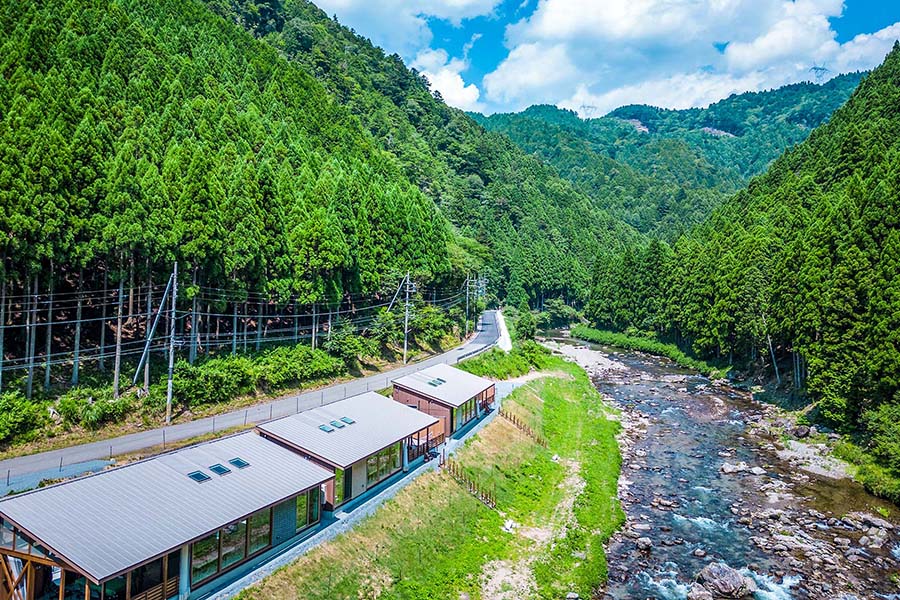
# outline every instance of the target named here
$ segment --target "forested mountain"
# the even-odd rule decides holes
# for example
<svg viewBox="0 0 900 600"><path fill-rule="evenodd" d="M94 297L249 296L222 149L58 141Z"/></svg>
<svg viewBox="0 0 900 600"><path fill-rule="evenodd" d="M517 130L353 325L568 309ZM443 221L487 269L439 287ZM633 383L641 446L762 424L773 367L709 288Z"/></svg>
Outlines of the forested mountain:
<svg viewBox="0 0 900 600"><path fill-rule="evenodd" d="M602 261L597 270L590 308L591 318L600 325L621 329L632 327L678 336L702 356L731 356L736 360L749 360L770 352L780 359L794 353L794 383L804 384L828 421L850 429L862 423L872 438L876 454L900 474L896 424L900 422L900 271L900 43L880 67L864 78L845 106L806 140L777 160L768 171L714 212L709 220L677 241L673 248L657 242Z"/></svg>
<svg viewBox="0 0 900 600"><path fill-rule="evenodd" d="M378 145L395 156L410 180L439 205L444 215L463 233L490 249L485 256L496 292L516 306L523 299L545 296L584 297L590 278L590 267L598 250L621 248L623 243L637 238L635 232L599 208L592 198L558 176L554 169L523 152L505 136L487 132L462 111L447 106L421 75L405 66L398 55L388 55L305 0L205 0L212 11L244 27L315 76L367 128Z"/></svg>
<svg viewBox="0 0 900 600"><path fill-rule="evenodd" d="M167 275L175 258L191 271L195 283L270 293L274 297L333 301L346 293L376 290L385 274L411 268L429 280L449 273L448 226L433 203L405 178L395 159L377 147L352 115L332 99L314 78L195 2L161 1L54 0L40 3L7 3L3 6L0 96L0 224L4 280L15 280L21 289L76 280L79 271L91 274L95 288L106 273L113 282L137 271L141 282L157 267Z"/></svg>
<svg viewBox="0 0 900 600"><path fill-rule="evenodd" d="M646 106L625 106L602 118L580 119L574 112L547 105L533 106L521 113L472 116L490 130L505 133L527 152L541 157L598 204L642 231L673 239L688 225L701 222L716 205L745 185L749 178L762 172L784 150L805 139L811 129L825 121L847 98L860 80L860 73L839 76L822 85L802 83L764 92L735 95L703 109L669 110Z"/></svg>

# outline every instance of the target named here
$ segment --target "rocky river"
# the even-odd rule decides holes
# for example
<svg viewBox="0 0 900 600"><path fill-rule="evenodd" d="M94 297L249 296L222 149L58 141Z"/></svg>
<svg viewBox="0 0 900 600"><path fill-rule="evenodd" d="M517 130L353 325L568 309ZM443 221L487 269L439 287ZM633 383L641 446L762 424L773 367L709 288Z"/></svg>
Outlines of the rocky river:
<svg viewBox="0 0 900 600"><path fill-rule="evenodd" d="M846 476L841 464L825 455L827 436L793 424L789 417L770 405L754 400L749 392L681 370L668 361L644 355L561 341L549 344L586 367L599 390L621 411L623 430L620 439L623 460L619 494L628 522L608 543L609 580L604 597L619 599L679 599L702 600L717 598L800 599L900 599L900 509L870 495Z"/></svg>

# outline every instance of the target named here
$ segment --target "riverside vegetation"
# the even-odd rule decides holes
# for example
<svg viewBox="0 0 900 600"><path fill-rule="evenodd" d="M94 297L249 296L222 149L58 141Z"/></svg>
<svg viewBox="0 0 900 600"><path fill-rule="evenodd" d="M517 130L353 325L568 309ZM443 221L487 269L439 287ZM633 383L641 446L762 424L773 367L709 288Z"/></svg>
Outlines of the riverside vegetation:
<svg viewBox="0 0 900 600"><path fill-rule="evenodd" d="M591 597L607 578L603 543L625 520L616 496L620 459L615 437L619 429L618 421L582 369L534 345L513 350L513 359L542 370L503 401L504 406L547 440L547 449L498 416L453 456L468 476L496 495L497 511L489 509L442 471L424 473L352 530L320 546L241 594L243 600L278 597L331 598L371 597L413 599L458 599L463 592L474 598L560 598L573 591L583 598ZM461 364L472 371L519 374L523 369L500 365L506 358L494 352Z"/></svg>

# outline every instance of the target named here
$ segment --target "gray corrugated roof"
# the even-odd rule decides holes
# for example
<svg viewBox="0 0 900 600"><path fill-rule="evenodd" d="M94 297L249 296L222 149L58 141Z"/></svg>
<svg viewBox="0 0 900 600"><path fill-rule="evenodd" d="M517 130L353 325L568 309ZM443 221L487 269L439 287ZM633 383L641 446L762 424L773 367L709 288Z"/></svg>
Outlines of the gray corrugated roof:
<svg viewBox="0 0 900 600"><path fill-rule="evenodd" d="M0 514L20 526L48 547L100 582L149 559L169 551L243 517L326 481L334 474L251 431L186 448L125 466L0 501ZM213 479L197 484L186 475L200 469ZM233 471L223 476L212 474L207 468L219 462ZM245 469L234 468L227 462L236 456L250 463Z"/></svg>
<svg viewBox="0 0 900 600"><path fill-rule="evenodd" d="M259 425L260 430L342 468L347 467L390 445L438 422L437 419L374 392L369 392L294 415ZM341 418L348 417L356 422L341 428L336 428L330 433L320 430L319 426Z"/></svg>
<svg viewBox="0 0 900 600"><path fill-rule="evenodd" d="M406 376L393 380L393 383L422 393L452 407L458 407L476 395L494 385L490 380L477 376L444 363L440 363ZM429 382L439 378L446 382L434 387Z"/></svg>

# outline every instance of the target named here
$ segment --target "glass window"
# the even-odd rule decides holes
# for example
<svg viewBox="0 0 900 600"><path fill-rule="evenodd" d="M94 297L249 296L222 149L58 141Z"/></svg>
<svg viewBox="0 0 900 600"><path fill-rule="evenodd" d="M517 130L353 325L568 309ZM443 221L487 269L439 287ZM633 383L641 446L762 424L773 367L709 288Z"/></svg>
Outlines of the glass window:
<svg viewBox="0 0 900 600"><path fill-rule="evenodd" d="M367 484L371 485L378 481L378 454L370 456L367 460Z"/></svg>
<svg viewBox="0 0 900 600"><path fill-rule="evenodd" d="M219 546L219 533L218 531L208 537L196 542L192 546L191 581L195 584L204 580L215 574L218 570Z"/></svg>
<svg viewBox="0 0 900 600"><path fill-rule="evenodd" d="M334 502L335 506L339 505L344 502L345 492L345 470L337 468L335 472L334 489Z"/></svg>
<svg viewBox="0 0 900 600"><path fill-rule="evenodd" d="M85 596L85 585L86 581L84 577L70 571L65 571L65 591L64 596L65 600L84 600Z"/></svg>
<svg viewBox="0 0 900 600"><path fill-rule="evenodd" d="M221 569L225 569L243 560L246 556L247 530L247 521L244 520L226 527L222 530L221 559Z"/></svg>
<svg viewBox="0 0 900 600"><path fill-rule="evenodd" d="M379 475L378 479L380 480L386 477L390 470L390 462L391 458L389 452L391 450L387 449L383 450L379 453Z"/></svg>
<svg viewBox="0 0 900 600"><path fill-rule="evenodd" d="M14 534L12 525L7 522L3 521L0 525L0 546L11 549L13 546L13 542Z"/></svg>
<svg viewBox="0 0 900 600"><path fill-rule="evenodd" d="M126 596L126 584L125 577L121 576L104 584L105 588L105 593L104 598L107 600L125 600ZM132 586L132 593L138 593ZM132 577L133 587L134 585L134 574L133 572Z"/></svg>
<svg viewBox="0 0 900 600"><path fill-rule="evenodd" d="M298 531L306 527L308 523L308 497L306 493L297 496L296 530Z"/></svg>
<svg viewBox="0 0 900 600"><path fill-rule="evenodd" d="M401 460L401 445L402 444L398 443L391 447L392 467L395 470L400 468L402 463Z"/></svg>
<svg viewBox="0 0 900 600"><path fill-rule="evenodd" d="M270 545L271 519L271 513L269 508L250 517L249 548L251 554L254 554Z"/></svg>
<svg viewBox="0 0 900 600"><path fill-rule="evenodd" d="M131 588L132 594L137 594L151 589L160 585L162 581L163 559L161 558L137 568L133 571L131 576L132 580Z"/></svg>
<svg viewBox="0 0 900 600"><path fill-rule="evenodd" d="M321 502L320 497L320 489L317 487L309 490L309 516L308 523L311 524L318 522Z"/></svg>
<svg viewBox="0 0 900 600"><path fill-rule="evenodd" d="M180 571L181 551L177 550L168 555L167 578L170 582L175 579L180 577Z"/></svg>
<svg viewBox="0 0 900 600"><path fill-rule="evenodd" d="M24 553L28 553L29 549L30 543L29 539L20 531L16 529L15 549L20 552Z"/></svg>

